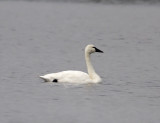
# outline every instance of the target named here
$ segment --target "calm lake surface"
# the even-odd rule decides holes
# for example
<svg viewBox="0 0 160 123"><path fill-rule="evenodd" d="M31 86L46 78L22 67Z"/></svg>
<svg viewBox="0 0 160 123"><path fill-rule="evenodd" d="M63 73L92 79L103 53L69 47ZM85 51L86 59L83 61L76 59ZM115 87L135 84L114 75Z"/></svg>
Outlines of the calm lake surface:
<svg viewBox="0 0 160 123"><path fill-rule="evenodd" d="M71 3L33 2L1 2L0 3L0 92L0 122L3 123L159 123L160 121L160 6L148 5L109 5L93 4ZM92 61L96 71L103 79L102 83L90 85L76 85L53 83L44 83L38 76L48 73L57 72L64 70L77 70L86 71L86 67L84 59L84 47L88 44L93 44L98 48L104 51L104 54L92 54Z"/></svg>

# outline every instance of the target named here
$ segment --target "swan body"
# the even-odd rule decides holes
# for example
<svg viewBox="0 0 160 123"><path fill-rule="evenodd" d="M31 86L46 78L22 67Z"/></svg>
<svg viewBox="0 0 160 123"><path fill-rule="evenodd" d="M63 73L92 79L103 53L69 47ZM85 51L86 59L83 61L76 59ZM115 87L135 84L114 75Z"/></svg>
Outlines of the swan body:
<svg viewBox="0 0 160 123"><path fill-rule="evenodd" d="M88 71L88 74L84 72L80 71L76 71L72 70L64 71L56 73L47 74L43 76L40 76L40 78L41 78L47 82L59 82L76 83L96 83L101 82L101 78L100 77L95 71L91 63L90 58L90 54L95 53L93 52L98 52L102 53L104 52L98 49L93 45L87 45L85 49L85 58Z"/></svg>

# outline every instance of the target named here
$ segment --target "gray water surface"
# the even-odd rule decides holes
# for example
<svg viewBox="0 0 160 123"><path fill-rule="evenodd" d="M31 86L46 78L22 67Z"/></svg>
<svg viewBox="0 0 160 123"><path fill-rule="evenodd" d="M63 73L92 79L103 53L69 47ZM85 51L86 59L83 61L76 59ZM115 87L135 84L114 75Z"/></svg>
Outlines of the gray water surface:
<svg viewBox="0 0 160 123"><path fill-rule="evenodd" d="M41 2L1 2L0 3L0 91L0 122L3 123L159 123L160 121L160 6L126 5L110 5L84 4ZM96 71L103 79L102 83L90 85L73 85L53 83L44 83L38 76L48 73L71 69L76 70L86 71L86 67L84 59L84 47L88 44L95 44L96 47L104 51L104 54L92 54L92 60Z"/></svg>

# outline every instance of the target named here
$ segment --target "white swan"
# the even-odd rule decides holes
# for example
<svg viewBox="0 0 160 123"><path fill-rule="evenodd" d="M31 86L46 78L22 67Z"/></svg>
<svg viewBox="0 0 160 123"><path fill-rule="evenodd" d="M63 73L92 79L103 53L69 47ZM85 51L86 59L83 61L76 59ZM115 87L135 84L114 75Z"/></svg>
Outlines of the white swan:
<svg viewBox="0 0 160 123"><path fill-rule="evenodd" d="M104 52L98 49L93 45L87 45L85 49L85 58L88 71L88 74L84 72L80 71L74 71L72 70L64 71L56 73L47 74L43 76L40 76L40 78L41 78L47 82L60 82L77 83L96 83L101 82L101 78L100 77L95 71L91 63L90 58L90 54L95 52L99 52L102 53Z"/></svg>

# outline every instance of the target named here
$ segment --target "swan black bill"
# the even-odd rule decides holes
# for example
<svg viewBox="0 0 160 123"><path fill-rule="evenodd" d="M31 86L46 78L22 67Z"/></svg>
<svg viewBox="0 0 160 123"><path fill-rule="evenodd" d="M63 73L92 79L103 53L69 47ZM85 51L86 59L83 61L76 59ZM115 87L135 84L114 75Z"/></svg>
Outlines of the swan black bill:
<svg viewBox="0 0 160 123"><path fill-rule="evenodd" d="M93 48L95 48L95 52L99 52L102 53L104 52L99 49L95 47Z"/></svg>

